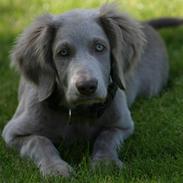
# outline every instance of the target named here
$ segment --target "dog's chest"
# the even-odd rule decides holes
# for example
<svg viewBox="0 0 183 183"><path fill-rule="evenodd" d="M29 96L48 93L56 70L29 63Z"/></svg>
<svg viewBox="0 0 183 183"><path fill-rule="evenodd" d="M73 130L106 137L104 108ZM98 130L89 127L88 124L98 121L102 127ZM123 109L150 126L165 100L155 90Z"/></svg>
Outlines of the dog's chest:
<svg viewBox="0 0 183 183"><path fill-rule="evenodd" d="M41 132L42 134L47 136L53 140L53 141L58 142L61 140L68 141L68 143L71 143L75 141L82 140L90 140L94 138L99 131L101 127L100 121L90 118L86 118L77 116L73 116L65 113L55 112L52 115L47 118L46 123L45 120L42 124L42 128Z"/></svg>

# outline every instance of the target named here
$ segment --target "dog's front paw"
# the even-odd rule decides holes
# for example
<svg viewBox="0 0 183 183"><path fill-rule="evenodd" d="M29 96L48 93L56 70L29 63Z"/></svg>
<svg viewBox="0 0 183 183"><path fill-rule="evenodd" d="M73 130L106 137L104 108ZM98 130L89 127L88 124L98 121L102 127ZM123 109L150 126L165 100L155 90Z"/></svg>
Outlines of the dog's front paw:
<svg viewBox="0 0 183 183"><path fill-rule="evenodd" d="M50 164L45 164L40 166L40 170L43 176L58 176L69 177L70 175L73 171L72 167L67 163L65 161L62 161L58 162Z"/></svg>
<svg viewBox="0 0 183 183"><path fill-rule="evenodd" d="M111 168L115 168L113 167L120 169L124 166L123 165L122 161L118 158L109 157L103 156L100 156L92 158L91 163L91 167L92 169L96 169L100 168L103 169L108 168L106 169Z"/></svg>

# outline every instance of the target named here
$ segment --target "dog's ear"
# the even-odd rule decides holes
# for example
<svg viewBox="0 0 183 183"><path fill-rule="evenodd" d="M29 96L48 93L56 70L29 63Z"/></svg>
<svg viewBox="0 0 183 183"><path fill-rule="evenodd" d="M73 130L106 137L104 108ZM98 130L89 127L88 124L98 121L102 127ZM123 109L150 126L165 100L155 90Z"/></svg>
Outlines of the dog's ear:
<svg viewBox="0 0 183 183"><path fill-rule="evenodd" d="M117 83L117 84L121 89L125 89L125 74L130 71L130 70L135 64L139 59L142 52L145 41L144 34L141 27L140 23L139 23L128 16L129 15L118 13L115 4L108 4L103 6L100 10L99 21L103 28L110 42L111 49L111 53L112 67L111 73L113 81Z"/></svg>
<svg viewBox="0 0 183 183"><path fill-rule="evenodd" d="M54 86L55 80L55 73L53 67L51 66L52 62L52 50L51 45L54 37L55 27L53 23L52 16L47 14L40 17L29 27L21 34L16 43L11 55L12 63L28 81L34 83L38 90L38 97L40 102L44 100L51 95Z"/></svg>

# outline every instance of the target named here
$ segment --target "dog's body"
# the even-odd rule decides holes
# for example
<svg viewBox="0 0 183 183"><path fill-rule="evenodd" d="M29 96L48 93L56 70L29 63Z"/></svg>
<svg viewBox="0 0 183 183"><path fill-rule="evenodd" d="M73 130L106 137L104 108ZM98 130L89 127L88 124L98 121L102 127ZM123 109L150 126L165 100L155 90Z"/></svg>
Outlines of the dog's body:
<svg viewBox="0 0 183 183"><path fill-rule="evenodd" d="M14 147L20 151L21 155L32 158L44 175L50 174L67 176L72 169L66 162L62 160L53 144L58 144L62 138L66 142L70 143L77 139L84 139L88 141L94 141L91 164L94 165L100 161L113 161L120 167L122 164L117 155L117 147L133 132L134 128L133 120L128 107L131 105L137 96L150 96L157 95L166 83L168 79L168 60L165 46L157 32L147 24L141 24L133 20L125 15L116 13L116 11L108 7L104 7L100 10L79 10L57 16L53 16L45 15L33 24L20 38L13 52L12 57L13 61L20 71L22 75L19 91L19 105L13 117L6 126L3 132L3 137L8 145ZM108 104L104 108L100 116L90 115L90 106L99 105L104 102L108 96L108 87L112 82L119 86ZM78 115L76 108L82 109Z"/></svg>

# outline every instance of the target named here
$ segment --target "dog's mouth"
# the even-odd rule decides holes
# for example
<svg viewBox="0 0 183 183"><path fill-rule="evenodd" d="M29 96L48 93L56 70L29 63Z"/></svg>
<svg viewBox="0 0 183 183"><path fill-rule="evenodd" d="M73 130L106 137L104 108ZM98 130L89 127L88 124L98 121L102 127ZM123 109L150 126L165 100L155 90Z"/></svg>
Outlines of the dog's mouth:
<svg viewBox="0 0 183 183"><path fill-rule="evenodd" d="M86 118L87 117L89 119L99 118L103 113L105 109L106 103L106 96L105 98L101 98L85 97L86 98L81 98L76 100L69 103L68 109L69 123L72 121L73 121L73 119L77 121L78 118L80 122L81 117L82 118Z"/></svg>
<svg viewBox="0 0 183 183"><path fill-rule="evenodd" d="M78 98L76 100L70 101L69 100L69 104L68 102L70 108L82 107L87 106L87 107L90 106L97 104L102 104L106 101L106 97L95 97L97 98L91 97L82 97Z"/></svg>
<svg viewBox="0 0 183 183"><path fill-rule="evenodd" d="M69 120L71 117L74 118L78 116L79 116L79 119L83 117L93 118L99 118L104 112L109 105L110 105L114 98L116 94L117 89L117 85L115 83L111 83L108 87L107 91L101 95L94 95L86 96L74 93L76 94L74 95L66 95L65 99L65 104L69 112Z"/></svg>

